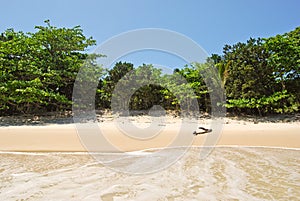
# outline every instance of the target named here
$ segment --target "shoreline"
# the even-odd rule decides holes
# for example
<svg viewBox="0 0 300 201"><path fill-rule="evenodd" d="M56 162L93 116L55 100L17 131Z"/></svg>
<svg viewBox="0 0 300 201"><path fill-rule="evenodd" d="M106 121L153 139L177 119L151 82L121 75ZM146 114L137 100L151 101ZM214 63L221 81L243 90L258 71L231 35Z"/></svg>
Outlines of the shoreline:
<svg viewBox="0 0 300 201"><path fill-rule="evenodd" d="M94 153L86 151L61 151L57 150L43 151L45 150L40 151L32 150L34 151L28 150L4 151L0 150L0 154L6 154L27 155L38 155L53 154L74 155L83 155L104 154L124 154L122 153L129 154L139 152L143 153L153 152L157 150L158 151L161 149L166 149L164 148L156 148L152 149L148 149L135 151L121 152L104 152ZM216 145L212 147L215 148L253 148L266 149L283 150L300 151L300 146L299 148L291 147L286 147L266 146L249 146L229 145ZM196 148L211 148L208 146L191 146L187 148L187 152L191 147L191 149ZM168 149L172 149L183 148L185 147L171 147Z"/></svg>

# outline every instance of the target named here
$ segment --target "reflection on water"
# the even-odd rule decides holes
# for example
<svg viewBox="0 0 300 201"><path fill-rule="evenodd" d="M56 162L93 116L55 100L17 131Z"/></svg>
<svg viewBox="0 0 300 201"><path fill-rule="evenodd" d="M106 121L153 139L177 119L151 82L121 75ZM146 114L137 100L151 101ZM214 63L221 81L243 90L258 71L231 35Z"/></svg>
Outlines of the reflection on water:
<svg viewBox="0 0 300 201"><path fill-rule="evenodd" d="M211 155L204 160L199 160L200 147L193 147L183 157L170 167L152 174L138 175L131 175L115 171L97 162L90 155L82 153L0 153L0 200L102 200L106 201L113 200L298 200L300 196L300 151L295 149L288 149L253 147L216 147ZM115 164L129 168L138 166L142 168L148 165L135 158L147 155L143 152L133 154L129 159ZM169 149L170 156L179 148ZM163 154L162 161L169 155Z"/></svg>

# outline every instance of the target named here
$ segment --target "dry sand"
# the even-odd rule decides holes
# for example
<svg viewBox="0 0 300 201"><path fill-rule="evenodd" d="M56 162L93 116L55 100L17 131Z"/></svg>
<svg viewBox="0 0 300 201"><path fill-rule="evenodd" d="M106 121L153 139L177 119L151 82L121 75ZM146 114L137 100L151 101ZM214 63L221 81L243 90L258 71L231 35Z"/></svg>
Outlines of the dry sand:
<svg viewBox="0 0 300 201"><path fill-rule="evenodd" d="M60 125L27 126L6 126L0 127L0 151L66 151L70 152L77 151L86 151L78 136L75 124L64 124ZM300 122L286 123L261 123L255 124L252 122L234 121L226 122L223 126L217 145L220 146L266 146L277 147L300 148ZM174 133L176 133L178 128L175 126L180 124L178 119L172 119L166 126L164 130L158 135L146 140L134 139L122 134L110 120L99 124L103 130L104 135L107 140L121 151L134 151L152 148L159 148L168 146L174 139ZM192 146L202 146L208 134L194 136L190 133L193 138ZM209 121L201 121L199 125L209 126ZM112 151L107 147L103 147L98 151ZM142 120L144 123L148 121L147 118ZM138 120L141 121L141 116Z"/></svg>

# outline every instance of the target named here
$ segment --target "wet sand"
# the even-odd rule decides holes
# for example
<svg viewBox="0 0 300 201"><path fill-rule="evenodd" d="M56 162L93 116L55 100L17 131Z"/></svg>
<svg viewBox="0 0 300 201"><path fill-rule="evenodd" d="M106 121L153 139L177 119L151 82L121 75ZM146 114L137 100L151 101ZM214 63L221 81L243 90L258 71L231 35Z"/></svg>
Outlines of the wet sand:
<svg viewBox="0 0 300 201"><path fill-rule="evenodd" d="M163 169L158 169L150 174L145 171L145 167L157 168L161 161L166 161L180 151L180 148L170 149L165 152L154 157L150 155L133 155L129 158L125 158L121 161L117 160L114 164L104 164L95 162L90 156L84 153L46 152L33 153L21 152L0 153L0 180L1 186L0 200L97 200L109 201L114 200L122 200L126 201L139 200L236 200L271 201L299 200L300 156L299 149L264 148L252 147L217 147L205 160L199 160L199 155L203 150L199 148L193 147L179 160L175 161ZM143 175L131 175L137 170L142 171Z"/></svg>
<svg viewBox="0 0 300 201"><path fill-rule="evenodd" d="M25 126L12 126L0 127L0 151L56 151L77 152L86 151L85 147L78 136L75 124L64 124L62 125ZM286 123L260 123L256 124L249 122L235 122L227 124L224 123L217 144L219 146L260 146L277 147L300 148L300 122ZM161 133L146 140L135 139L120 132L112 122L107 122L101 123L101 128L104 135L107 140L121 151L132 151L143 150L153 148L162 148L168 146L174 139L174 133L178 132L178 122L174 121L173 123L167 123L165 128ZM188 136L193 139L192 146L202 146L206 138L210 133L202 135L194 136L191 132ZM106 147L101 147L99 151L108 152L113 151Z"/></svg>

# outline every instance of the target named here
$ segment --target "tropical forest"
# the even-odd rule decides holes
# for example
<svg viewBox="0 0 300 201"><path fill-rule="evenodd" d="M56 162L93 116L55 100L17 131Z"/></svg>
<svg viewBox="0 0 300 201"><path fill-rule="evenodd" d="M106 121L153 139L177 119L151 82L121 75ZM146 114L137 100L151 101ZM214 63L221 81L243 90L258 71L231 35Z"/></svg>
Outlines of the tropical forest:
<svg viewBox="0 0 300 201"><path fill-rule="evenodd" d="M31 114L43 114L49 112L59 112L72 111L73 98L73 88L78 73L83 64L96 68L99 81L95 95L95 110L110 110L115 88L122 78L130 73L131 76L144 76L144 80L152 79L159 80L164 85L140 83L140 87L135 90L127 104L131 110L141 110L146 111L155 105L159 105L169 111L180 112L182 103L187 97L197 100L197 107L191 103L186 103L189 110L198 110L204 113L211 113L211 94L214 89L207 86L206 81L201 72L206 69L211 68L216 72L218 77L213 79L220 80L220 86L224 92L225 101L217 106L225 108L228 113L238 115L256 115L261 116L277 114L290 114L300 112L300 26L285 33L266 38L249 38L247 41L224 45L222 54L212 54L205 63L193 63L177 68L169 67L174 69L173 74L164 74L162 70L150 64L145 64L138 66L126 61L118 61L109 69L103 68L96 60L106 55L87 53L87 49L96 45L96 41L91 37L85 36L80 26L76 26L72 28L58 27L51 25L49 20L46 20L44 26L35 26L35 32L29 33L8 29L0 34L0 116ZM192 89L193 94L186 94L187 89ZM184 78L185 82L181 82L179 78Z"/></svg>

